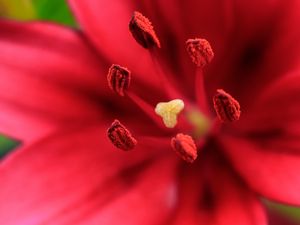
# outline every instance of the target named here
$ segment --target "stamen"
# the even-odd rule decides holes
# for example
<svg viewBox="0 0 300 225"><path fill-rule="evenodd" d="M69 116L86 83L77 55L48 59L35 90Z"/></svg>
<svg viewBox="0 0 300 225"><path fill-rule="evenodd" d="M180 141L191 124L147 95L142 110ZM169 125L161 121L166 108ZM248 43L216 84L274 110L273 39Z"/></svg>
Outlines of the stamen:
<svg viewBox="0 0 300 225"><path fill-rule="evenodd" d="M107 135L110 140L114 146L115 145L118 148L123 150L126 151L132 150L136 145L137 143L136 139L132 136L129 130L127 130L125 126L121 124L118 120L115 120L108 129L107 131Z"/></svg>
<svg viewBox="0 0 300 225"><path fill-rule="evenodd" d="M124 91L128 89L130 84L131 77L131 73L130 72L127 68L119 66L120 65L113 64L109 69L107 77L108 84L111 90L115 91L117 93L121 96L124 96Z"/></svg>
<svg viewBox="0 0 300 225"><path fill-rule="evenodd" d="M186 42L187 51L190 56L193 63L202 68L208 64L209 63L210 63L214 56L214 54L210 44L207 40L203 39L196 38L194 39L188 39Z"/></svg>
<svg viewBox="0 0 300 225"><path fill-rule="evenodd" d="M222 122L231 122L239 120L240 114L241 113L240 108L239 102L233 98L230 94L226 93L224 90L220 89L218 89L216 94L213 99L214 105L215 110L219 118Z"/></svg>
<svg viewBox="0 0 300 225"><path fill-rule="evenodd" d="M174 150L181 158L190 163L192 163L196 160L197 156L197 149L194 141L191 136L182 134L183 133L179 133L175 137L171 139L171 145Z"/></svg>
<svg viewBox="0 0 300 225"><path fill-rule="evenodd" d="M170 128L174 128L176 126L177 122L177 116L184 108L184 103L183 101L179 99L177 99L167 102L161 102L156 105L155 111L157 115L161 116L166 127Z"/></svg>
<svg viewBox="0 0 300 225"><path fill-rule="evenodd" d="M156 35L156 34L152 25L148 18L144 16L139 12L135 11L130 21L129 25L129 29L136 41L146 49L151 48L156 46L156 47L160 48L160 42Z"/></svg>

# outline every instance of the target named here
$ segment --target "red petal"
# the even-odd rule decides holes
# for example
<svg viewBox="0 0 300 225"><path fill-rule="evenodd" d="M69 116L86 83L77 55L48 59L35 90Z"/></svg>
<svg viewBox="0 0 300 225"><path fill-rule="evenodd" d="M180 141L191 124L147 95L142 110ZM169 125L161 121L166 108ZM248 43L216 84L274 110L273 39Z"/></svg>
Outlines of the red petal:
<svg viewBox="0 0 300 225"><path fill-rule="evenodd" d="M240 179L231 169L227 161L221 156L215 155L213 156L209 153L199 156L199 158L203 157L201 162L199 161L200 166L192 168L189 168L182 172L183 185L180 193L179 207L173 224L179 225L184 224L195 225L199 224L220 225L230 225L234 224L245 225L266 225L266 220L263 208L256 196ZM212 151L214 149L208 149L208 151Z"/></svg>
<svg viewBox="0 0 300 225"><path fill-rule="evenodd" d="M22 141L23 144L31 143L40 138L50 133L57 127L53 124L49 123L49 121L38 119L34 116L29 113L25 113L21 111L19 107L12 107L12 105L8 105L0 102L0 133L5 134L18 140Z"/></svg>
<svg viewBox="0 0 300 225"><path fill-rule="evenodd" d="M86 42L81 33L71 29L49 23L34 22L28 23L17 23L10 21L1 21L0 44L2 50L0 55L1 65L8 69L22 70L23 73L30 73L32 77L39 76L49 81L56 82L67 87L94 90L99 88L97 82L101 81L99 77L103 71L103 81L106 81L107 68L103 68L103 64L98 60L96 55Z"/></svg>
<svg viewBox="0 0 300 225"><path fill-rule="evenodd" d="M242 106L245 105L249 106L254 103L253 98L258 96L266 87L270 83L283 75L296 65L299 61L300 41L300 32L298 28L300 2L296 0L289 1L273 0L260 1L256 0L254 1L221 1L224 2L234 2L233 6L229 7L233 12L234 29L224 45L226 48L219 53L215 52L216 56L209 72L206 77L209 91L211 97L217 88L223 88L237 98ZM243 112L247 112L247 107ZM215 43L211 43L213 47Z"/></svg>
<svg viewBox="0 0 300 225"><path fill-rule="evenodd" d="M96 58L84 41L78 34L69 29L49 24L33 23L23 24L1 21L0 42L1 53L0 54L0 96L1 102L0 127L0 131L7 134L23 140L33 138L34 134L42 133L47 128L46 123L54 125L57 121L77 121L83 118L98 116L99 112L96 108L96 104L88 102L87 94L91 95L91 92L98 93L101 88L101 63L96 62ZM31 123L35 124L30 127Z"/></svg>
<svg viewBox="0 0 300 225"><path fill-rule="evenodd" d="M119 196L102 208L104 209L98 213L96 212L93 218L89 218L85 221L89 224L105 224L120 225L118 224L137 225L143 224L147 225L160 224L167 219L175 207L176 198L176 194L174 174L176 171L173 164L165 160L161 160L156 163L143 172L142 176L138 182L134 186L127 190L125 190L123 196Z"/></svg>
<svg viewBox="0 0 300 225"><path fill-rule="evenodd" d="M261 194L276 200L293 204L300 204L300 178L298 172L300 168L300 104L300 77L298 73L296 74L289 74L275 82L256 100L254 105L242 118L241 123L235 124L242 139L237 139L226 137L224 141L225 148L235 166L245 178L250 185Z"/></svg>
<svg viewBox="0 0 300 225"><path fill-rule="evenodd" d="M290 204L295 204L300 205L300 195L299 191L300 187L300 179L299 175L300 165L300 161L299 152L291 153L285 149L277 148L279 149L271 148L267 145L256 143L246 139L242 139L223 137L222 140L222 145L224 146L224 150L228 155L234 167L253 189L262 195L268 198Z"/></svg>
<svg viewBox="0 0 300 225"><path fill-rule="evenodd" d="M149 56L149 52L141 47L134 39L129 31L129 22L133 13L136 9L136 6L131 1L117 0L113 1L107 0L98 0L100 1L88 0L83 1L79 0L69 0L72 8L77 19L88 38L92 41L102 54L104 54L111 63L116 63L125 66L132 71L136 78L154 85L154 84L159 85L155 71L153 68L153 62Z"/></svg>
<svg viewBox="0 0 300 225"><path fill-rule="evenodd" d="M150 224L157 223L163 219L172 208L174 202L173 189L174 162L165 159L160 148L156 148L150 143L140 142L134 151L124 153L115 149L106 136L106 128L99 127L85 128L64 132L45 139L28 148L22 149L13 153L4 162L0 168L0 180L1 184L0 195L0 201L5 204L0 204L0 223L8 225L23 224L42 224L46 223L57 224L121 224Z"/></svg>
<svg viewBox="0 0 300 225"><path fill-rule="evenodd" d="M168 68L170 75L172 74L179 90L186 94L193 95L193 88L189 88L194 86L194 78L195 68L187 54L185 43L188 38L193 38L199 34L193 34L191 37L186 28L182 15L182 4L172 0L166 0L162 1L158 0L142 0L144 1L139 1L136 7L141 12L151 18L151 21L160 40L162 47L157 53L160 57L159 59L161 63L164 62L165 66Z"/></svg>
<svg viewBox="0 0 300 225"><path fill-rule="evenodd" d="M300 100L300 72L295 72L287 74L271 84L264 91L256 100L252 108L248 107L248 112L244 116L236 128L241 130L245 133L249 133L254 138L260 135L260 139L272 138L272 136L268 137L267 135L277 130L278 136L270 140L275 141L279 138L284 138L297 139L296 136L300 136L299 132L298 132L300 124L300 106L298 103Z"/></svg>
<svg viewBox="0 0 300 225"><path fill-rule="evenodd" d="M297 103L300 102L300 72L295 73L291 73L279 79L268 87L256 101L253 107L248 110L248 113L243 116L241 122L237 123L235 128L239 130L243 136L249 138L257 144L274 151L279 151L292 154L299 154L300 142L300 105Z"/></svg>

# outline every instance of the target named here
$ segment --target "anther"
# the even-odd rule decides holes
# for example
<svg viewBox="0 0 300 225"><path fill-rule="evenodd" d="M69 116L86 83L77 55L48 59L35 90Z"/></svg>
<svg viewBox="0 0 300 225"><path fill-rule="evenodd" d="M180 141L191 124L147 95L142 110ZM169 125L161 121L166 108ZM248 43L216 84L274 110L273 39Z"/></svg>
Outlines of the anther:
<svg viewBox="0 0 300 225"><path fill-rule="evenodd" d="M135 11L130 21L129 25L129 29L136 41L145 48L147 49L152 47L156 47L160 48L160 42L149 19L144 16L139 12Z"/></svg>
<svg viewBox="0 0 300 225"><path fill-rule="evenodd" d="M130 72L127 68L117 65L113 64L109 69L107 77L108 84L111 90L115 91L117 93L121 96L124 96L124 91L128 89L130 84L131 77L131 73Z"/></svg>
<svg viewBox="0 0 300 225"><path fill-rule="evenodd" d="M110 140L114 146L115 145L118 148L123 150L126 151L132 150L136 145L137 143L136 139L131 135L130 131L127 130L125 126L121 124L118 120L115 120L108 129L107 131L107 135Z"/></svg>
<svg viewBox="0 0 300 225"><path fill-rule="evenodd" d="M193 63L202 68L208 64L210 63L214 56L214 54L210 44L207 40L203 39L196 38L194 39L189 39L186 41L186 45L187 51Z"/></svg>
<svg viewBox="0 0 300 225"><path fill-rule="evenodd" d="M161 116L166 127L170 128L174 128L176 126L177 122L177 116L184 108L184 103L183 101L179 99L177 99L167 102L161 102L156 105L155 111L157 115Z"/></svg>
<svg viewBox="0 0 300 225"><path fill-rule="evenodd" d="M196 160L197 156L197 148L194 141L191 136L182 134L183 133L180 133L171 139L171 145L173 149L181 158L190 163L194 162Z"/></svg>
<svg viewBox="0 0 300 225"><path fill-rule="evenodd" d="M233 98L230 94L226 93L224 90L220 89L218 89L216 95L213 97L214 107L217 114L217 115L222 122L231 122L239 120L240 114L241 113L240 108L239 102Z"/></svg>

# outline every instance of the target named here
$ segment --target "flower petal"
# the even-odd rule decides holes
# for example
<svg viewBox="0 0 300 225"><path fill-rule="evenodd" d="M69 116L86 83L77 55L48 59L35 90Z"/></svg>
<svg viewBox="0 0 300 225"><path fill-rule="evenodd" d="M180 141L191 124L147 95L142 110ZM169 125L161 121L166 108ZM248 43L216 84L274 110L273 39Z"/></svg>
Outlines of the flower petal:
<svg viewBox="0 0 300 225"><path fill-rule="evenodd" d="M203 157L197 168L188 168L181 174L181 178L183 181L183 185L179 191L181 197L178 202L179 207L173 224L179 225L184 224L194 225L199 224L222 225L230 225L234 224L245 225L266 225L266 220L264 211L261 204L254 193L248 188L230 167L227 161L219 154L209 152L209 153L200 155L199 158ZM208 149L208 151L213 151L213 149Z"/></svg>
<svg viewBox="0 0 300 225"><path fill-rule="evenodd" d="M229 137L223 137L221 142L224 147L224 151L226 152L235 168L251 187L260 194L268 198L285 203L300 205L300 195L299 191L300 185L300 179L298 171L300 170L300 158L299 153L291 153L285 149L279 147L277 150L274 145L271 148L267 145L256 143L246 139L241 139Z"/></svg>
<svg viewBox="0 0 300 225"><path fill-rule="evenodd" d="M152 142L141 142L132 152L123 152L115 149L106 136L106 129L100 125L96 127L80 128L62 132L38 142L30 147L21 149L11 154L3 163L0 168L0 180L1 184L0 195L0 201L4 203L0 205L0 223L8 225L23 224L93 224L100 221L104 224L120 224L122 220L124 224L152 224L161 220L173 206L173 194L174 161L166 160L160 147L153 146Z"/></svg>
<svg viewBox="0 0 300 225"><path fill-rule="evenodd" d="M175 208L176 198L176 189L174 180L174 163L167 160L159 160L158 162L148 168L137 183L122 196L120 196L106 205L100 213L96 212L93 218L90 218L84 222L90 224L115 224L138 225L143 224L147 225L160 224L167 218Z"/></svg>
<svg viewBox="0 0 300 225"><path fill-rule="evenodd" d="M37 119L37 118L29 113L25 113L21 111L18 107L15 108L10 105L5 104L0 102L0 134L4 134L9 136L18 140L23 144L31 143L40 138L41 138L55 130L56 126L44 120Z"/></svg>
<svg viewBox="0 0 300 225"><path fill-rule="evenodd" d="M300 178L297 172L300 168L300 104L300 77L299 73L290 73L270 85L255 102L253 106L235 126L236 138L227 136L221 138L226 152L239 172L256 191L265 196L272 199L283 202L300 205L300 196L299 192L300 184Z"/></svg>
<svg viewBox="0 0 300 225"><path fill-rule="evenodd" d="M287 1L275 0L276 1L268 0L263 2L255 0L256 1L234 1L234 18L234 29L225 44L226 48L221 53L215 52L215 58L212 66L206 77L209 92L209 96L213 96L214 91L218 88L222 88L230 93L238 99L241 104L249 106L254 103L253 98L257 98L259 95L270 83L288 72L298 64L300 59L300 41L300 32L298 28L299 15L298 11L300 2L296 0ZM246 107L243 112L248 112Z"/></svg>
<svg viewBox="0 0 300 225"><path fill-rule="evenodd" d="M253 106L248 108L248 113L243 116L239 124L236 124L236 128L249 137L259 141L264 141L275 142L278 140L289 139L292 141L296 141L300 136L299 130L300 122L300 105L296 103L300 101L300 70L296 70L291 73L289 73L277 80L267 87L265 89L263 93L256 100Z"/></svg>
<svg viewBox="0 0 300 225"><path fill-rule="evenodd" d="M100 66L104 65L95 57L97 56L85 41L80 32L70 28L44 22L32 22L24 23L2 20L0 23L1 30L0 35L0 44L2 51L0 57L1 66L12 69L21 70L28 73L31 72L33 77L39 76L62 85L87 89L94 89L98 87L97 82L99 82L99 73L105 71L105 76L107 71Z"/></svg>
<svg viewBox="0 0 300 225"><path fill-rule="evenodd" d="M19 23L4 21L0 21L0 46L1 50L0 57L0 101L1 112L0 117L0 132L10 135L22 140L34 138L30 133L43 133L43 130L53 126L55 123L65 121L73 122L88 117L98 117L99 113L98 106L91 101L88 101L89 92L100 93L101 87L101 80L100 76L103 68L98 63L94 54L79 34L69 29L50 24L34 23Z"/></svg>
<svg viewBox="0 0 300 225"><path fill-rule="evenodd" d="M127 67L134 73L136 78L147 82L152 85L159 85L155 71L153 67L153 63L150 57L149 52L137 44L129 31L128 25L133 13L136 9L136 5L131 1L125 0L114 0L116 1L102 0L97 1L91 0L87 0L83 1L79 0L68 0L78 21L81 25L84 32L101 53L112 63L116 63Z"/></svg>

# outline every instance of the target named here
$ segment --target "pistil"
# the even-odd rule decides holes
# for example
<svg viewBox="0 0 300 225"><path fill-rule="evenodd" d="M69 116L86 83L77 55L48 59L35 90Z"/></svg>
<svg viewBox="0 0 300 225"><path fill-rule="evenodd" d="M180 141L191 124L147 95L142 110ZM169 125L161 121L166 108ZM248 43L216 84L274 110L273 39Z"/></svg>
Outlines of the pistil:
<svg viewBox="0 0 300 225"><path fill-rule="evenodd" d="M161 102L156 105L155 111L157 115L161 116L166 127L170 128L174 128L176 126L177 122L177 118L178 114L182 111L184 107L184 103L183 101L179 99L177 99L167 102Z"/></svg>

